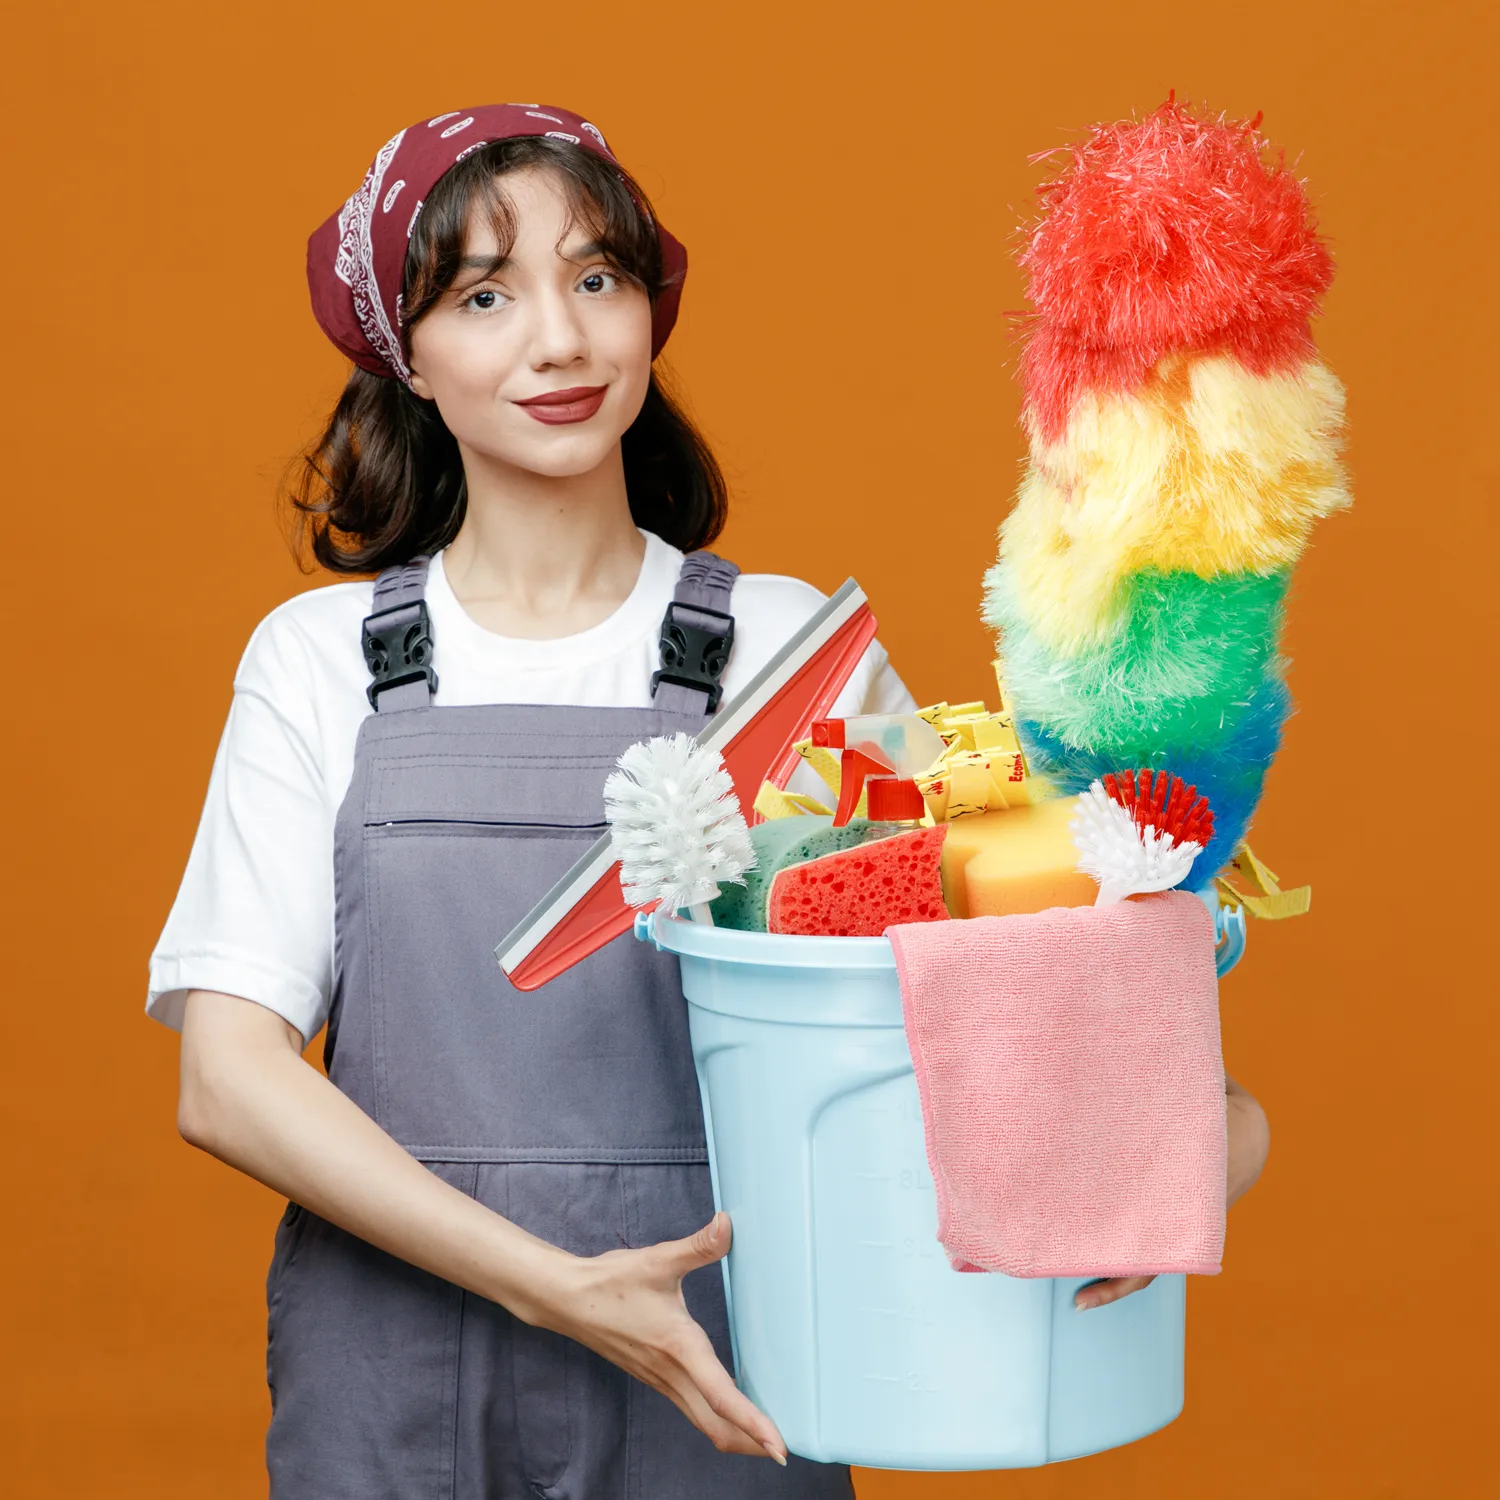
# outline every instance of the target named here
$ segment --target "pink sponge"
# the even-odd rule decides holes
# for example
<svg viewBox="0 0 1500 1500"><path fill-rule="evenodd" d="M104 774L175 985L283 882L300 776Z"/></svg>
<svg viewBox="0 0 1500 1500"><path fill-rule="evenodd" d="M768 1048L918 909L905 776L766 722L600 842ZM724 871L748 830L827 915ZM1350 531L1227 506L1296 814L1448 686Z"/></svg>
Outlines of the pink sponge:
<svg viewBox="0 0 1500 1500"><path fill-rule="evenodd" d="M775 875L767 900L767 931L776 934L832 936L880 936L889 925L948 919L941 883L941 852L948 825L917 829L789 867Z"/></svg>

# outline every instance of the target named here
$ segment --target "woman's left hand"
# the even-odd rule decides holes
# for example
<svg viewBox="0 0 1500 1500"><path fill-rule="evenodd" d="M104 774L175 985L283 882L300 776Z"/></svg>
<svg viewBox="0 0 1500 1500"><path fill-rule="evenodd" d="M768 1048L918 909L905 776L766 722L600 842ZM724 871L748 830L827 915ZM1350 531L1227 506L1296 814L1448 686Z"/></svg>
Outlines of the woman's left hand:
<svg viewBox="0 0 1500 1500"><path fill-rule="evenodd" d="M1263 1169L1269 1150L1269 1129L1265 1114L1254 1097L1226 1075L1227 1147L1227 1206L1231 1206L1253 1186ZM1088 1310L1120 1299L1149 1285L1155 1276L1134 1276L1098 1280L1081 1286L1073 1299L1078 1310Z"/></svg>

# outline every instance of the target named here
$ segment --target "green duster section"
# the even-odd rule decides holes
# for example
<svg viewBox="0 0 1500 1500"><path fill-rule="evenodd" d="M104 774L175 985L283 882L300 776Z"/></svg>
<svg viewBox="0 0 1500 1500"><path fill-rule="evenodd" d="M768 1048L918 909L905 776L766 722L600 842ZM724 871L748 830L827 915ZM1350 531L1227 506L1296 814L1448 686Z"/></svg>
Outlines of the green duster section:
<svg viewBox="0 0 1500 1500"><path fill-rule="evenodd" d="M1181 777L1207 798L1214 814L1215 836L1196 860L1187 885L1195 889L1227 862L1245 834L1290 706L1278 644L1289 573L1217 575L1144 570L1122 581L1121 625L1110 639L1073 655L1052 650L1039 640L1015 604L1004 558L987 574L986 621L1000 632L1005 686L1030 769L1053 780L1063 793L1079 792L1104 774L1129 769L1164 769Z"/></svg>
<svg viewBox="0 0 1500 1500"><path fill-rule="evenodd" d="M749 836L756 855L756 867L746 872L744 885L724 885L710 908L715 926L761 932L767 931L767 903L771 881L783 869L904 831L900 825L855 818L843 827L833 828L830 815L799 815L765 821L750 827Z"/></svg>
<svg viewBox="0 0 1500 1500"><path fill-rule="evenodd" d="M1006 690L1018 711L1058 743L1111 754L1121 766L1147 764L1149 755L1181 749L1202 753L1234 737L1239 720L1255 698L1284 675L1284 664L1277 651L1289 574L1229 574L1207 579L1192 573L1144 570L1123 581L1123 625L1109 641L1074 655L1055 653L1038 639L1015 605L1004 560L986 575L985 620L1001 634Z"/></svg>

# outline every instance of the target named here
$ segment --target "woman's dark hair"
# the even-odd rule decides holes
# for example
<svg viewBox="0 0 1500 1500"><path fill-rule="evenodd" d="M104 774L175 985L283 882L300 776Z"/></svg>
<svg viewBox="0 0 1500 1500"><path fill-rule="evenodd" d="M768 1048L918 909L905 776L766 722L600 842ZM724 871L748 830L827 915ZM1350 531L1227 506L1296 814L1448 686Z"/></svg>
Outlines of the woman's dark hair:
<svg viewBox="0 0 1500 1500"><path fill-rule="evenodd" d="M454 538L465 515L466 489L460 451L433 403L414 395L401 381L354 368L322 436L296 463L290 489L299 547L309 545L316 562L338 573L367 573L440 549ZM457 277L471 215L488 214L503 255L515 237L513 210L497 179L506 172L527 166L549 169L562 182L577 220L587 223L607 259L655 299L663 288L660 246L644 195L615 165L569 142L528 136L490 144L447 171L427 198L408 248L403 285L403 327L407 334ZM633 521L685 552L706 545L720 533L727 513L727 489L721 472L708 446L653 370L642 410L622 438L623 463Z"/></svg>

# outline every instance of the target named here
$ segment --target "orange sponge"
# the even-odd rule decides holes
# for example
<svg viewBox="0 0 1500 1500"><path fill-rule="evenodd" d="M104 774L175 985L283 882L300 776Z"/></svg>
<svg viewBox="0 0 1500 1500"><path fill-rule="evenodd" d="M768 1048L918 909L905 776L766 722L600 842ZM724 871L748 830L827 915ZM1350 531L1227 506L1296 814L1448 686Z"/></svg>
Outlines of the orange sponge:
<svg viewBox="0 0 1500 1500"><path fill-rule="evenodd" d="M1077 869L1078 853L1069 825L1078 808L1075 797L1053 797L1028 806L962 817L949 824L950 834L943 851L944 883L951 913L958 918L1036 913L1057 906L1093 906L1098 893L1097 882Z"/></svg>

